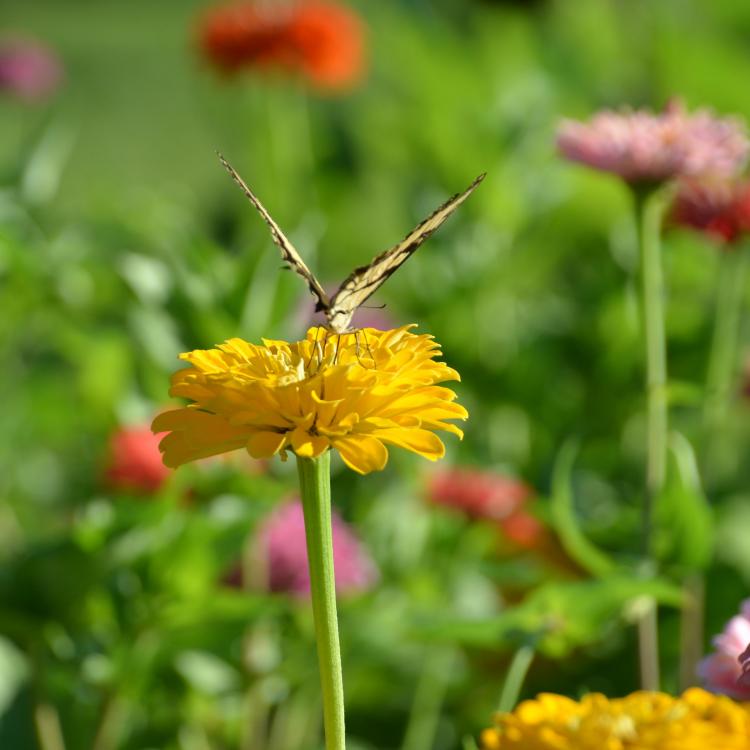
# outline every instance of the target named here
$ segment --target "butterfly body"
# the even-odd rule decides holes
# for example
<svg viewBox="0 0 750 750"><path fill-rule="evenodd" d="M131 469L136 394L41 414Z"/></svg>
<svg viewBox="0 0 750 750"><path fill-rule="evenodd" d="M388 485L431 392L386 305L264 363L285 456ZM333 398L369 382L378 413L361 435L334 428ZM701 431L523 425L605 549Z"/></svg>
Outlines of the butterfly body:
<svg viewBox="0 0 750 750"><path fill-rule="evenodd" d="M309 290L316 299L316 311L324 312L328 328L332 333L339 334L350 332L353 314L416 250L453 212L468 197L484 178L484 174L479 175L466 190L453 196L419 224L400 242L377 256L367 265L356 268L344 281L334 295L329 298L316 278L304 262L300 255L258 199L230 164L219 153L219 159L267 224L285 263L305 280Z"/></svg>

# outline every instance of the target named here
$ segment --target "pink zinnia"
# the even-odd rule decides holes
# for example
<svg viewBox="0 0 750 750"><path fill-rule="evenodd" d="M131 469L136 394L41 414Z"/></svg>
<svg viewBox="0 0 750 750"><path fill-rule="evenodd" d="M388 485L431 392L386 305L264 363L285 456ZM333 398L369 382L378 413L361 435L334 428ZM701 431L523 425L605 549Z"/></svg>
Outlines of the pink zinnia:
<svg viewBox="0 0 750 750"><path fill-rule="evenodd" d="M452 468L434 471L428 481L428 495L431 501L437 504L454 508L473 518L500 521L508 518L516 512L531 494L529 488L518 479L500 474L473 469Z"/></svg>
<svg viewBox="0 0 750 750"><path fill-rule="evenodd" d="M750 641L747 647L738 658L742 672L738 680L739 685L743 688L747 688L750 693Z"/></svg>
<svg viewBox="0 0 750 750"><path fill-rule="evenodd" d="M283 504L274 510L262 524L258 533L258 556L265 573L268 590L276 592L286 592L298 596L306 596L310 591L310 584L303 511L301 501L295 500ZM379 575L374 562L349 525L334 511L332 517L333 554L337 594L355 593L368 590L377 582Z"/></svg>
<svg viewBox="0 0 750 750"><path fill-rule="evenodd" d="M156 492L173 471L163 464L158 445L165 433L153 434L149 425L144 426L121 428L110 438L105 472L105 476L110 485L117 489L147 494Z"/></svg>
<svg viewBox="0 0 750 750"><path fill-rule="evenodd" d="M0 91L6 91L20 98L32 101L44 99L54 93L62 81L62 67L58 59L51 50L39 42L20 38L11 38L0 41Z"/></svg>
<svg viewBox="0 0 750 750"><path fill-rule="evenodd" d="M748 644L750 644L750 598L742 602L740 614L730 619L722 633L713 639L715 651L700 662L698 672L708 689L738 700L750 701L750 682L747 675L748 669ZM744 659L742 665L740 659Z"/></svg>
<svg viewBox="0 0 750 750"><path fill-rule="evenodd" d="M729 243L733 243L750 229L750 182L745 180L712 179L708 180L685 180L681 182L670 212L671 221L676 224L692 228Z"/></svg>
<svg viewBox="0 0 750 750"><path fill-rule="evenodd" d="M750 148L743 123L734 118L718 118L705 108L688 115L681 104L674 102L668 105L662 113L656 114L646 110L602 111L586 123L570 120L563 121L557 135L557 146L561 155L570 160L582 163L598 170L614 173L631 184L657 184L678 177L688 177L702 175L729 175L738 173L744 165Z"/></svg>

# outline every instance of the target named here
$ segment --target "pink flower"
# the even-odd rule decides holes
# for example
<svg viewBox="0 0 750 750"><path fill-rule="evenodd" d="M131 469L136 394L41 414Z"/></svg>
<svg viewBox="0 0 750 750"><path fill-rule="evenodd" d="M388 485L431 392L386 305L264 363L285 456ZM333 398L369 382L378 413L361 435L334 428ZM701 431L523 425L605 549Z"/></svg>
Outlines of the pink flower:
<svg viewBox="0 0 750 750"><path fill-rule="evenodd" d="M672 102L659 115L645 110L601 111L588 123L569 120L563 121L557 133L557 148L561 155L570 160L582 163L595 169L613 173L632 184L657 184L678 177L705 175L729 175L738 173L744 165L750 148L743 123L734 118L718 118L704 108L689 115L680 103Z"/></svg>
<svg viewBox="0 0 750 750"><path fill-rule="evenodd" d="M60 85L63 76L61 64L55 54L48 48L39 42L18 38L8 38L0 41L0 91L6 91L22 99L32 101L44 99L51 95Z"/></svg>
<svg viewBox="0 0 750 750"><path fill-rule="evenodd" d="M173 471L163 464L161 454L158 447L161 439L166 433L153 434L149 425L145 426L121 428L111 437L109 442L105 477L112 486L117 489L147 494L156 492Z"/></svg>
<svg viewBox="0 0 750 750"><path fill-rule="evenodd" d="M450 468L433 472L428 481L428 495L431 501L437 504L452 507L461 511L473 518L499 521L510 517L517 512L531 494L529 488L520 480L499 474L473 469Z"/></svg>
<svg viewBox="0 0 750 750"><path fill-rule="evenodd" d="M742 602L740 614L730 619L722 633L712 640L716 651L702 660L698 667L698 673L708 689L728 696L738 700L750 700L750 685L747 680L748 668L748 645L750 641L750 598ZM741 666L740 659L744 660Z"/></svg>
<svg viewBox="0 0 750 750"><path fill-rule="evenodd" d="M293 500L280 505L263 522L258 533L258 557L266 575L266 586L270 591L290 593L297 596L306 596L310 590L310 586L303 509L300 500ZM373 587L379 576L374 562L349 525L334 511L332 517L333 553L337 593L344 594L365 591Z"/></svg>
<svg viewBox="0 0 750 750"><path fill-rule="evenodd" d="M747 688L750 693L750 641L747 647L738 658L741 667L742 673L738 679L738 683L742 688Z"/></svg>

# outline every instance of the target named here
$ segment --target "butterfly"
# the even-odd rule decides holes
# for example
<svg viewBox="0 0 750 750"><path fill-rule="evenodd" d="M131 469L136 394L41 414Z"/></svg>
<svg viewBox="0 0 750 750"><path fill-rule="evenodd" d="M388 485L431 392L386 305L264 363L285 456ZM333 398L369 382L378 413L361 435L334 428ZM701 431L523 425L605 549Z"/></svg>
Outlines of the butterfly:
<svg viewBox="0 0 750 750"><path fill-rule="evenodd" d="M269 228L274 242L280 250L284 262L305 280L309 290L316 299L316 311L323 311L330 331L337 334L350 332L353 314L419 247L468 197L484 179L485 173L479 175L466 190L453 196L415 227L402 241L378 255L367 265L359 267L352 271L330 298L297 251L259 200L235 170L222 155L218 154L220 161L259 213Z"/></svg>

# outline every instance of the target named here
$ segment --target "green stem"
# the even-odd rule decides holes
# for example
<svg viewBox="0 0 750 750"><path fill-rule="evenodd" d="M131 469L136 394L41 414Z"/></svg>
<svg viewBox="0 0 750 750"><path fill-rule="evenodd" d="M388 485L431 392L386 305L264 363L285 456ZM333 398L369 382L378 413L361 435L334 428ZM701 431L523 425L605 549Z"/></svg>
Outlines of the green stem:
<svg viewBox="0 0 750 750"><path fill-rule="evenodd" d="M704 481L708 487L715 472L716 445L715 439L723 424L727 412L737 365L740 322L748 261L744 247L724 253L721 259L717 289L715 320L706 381L706 395L704 403Z"/></svg>
<svg viewBox="0 0 750 750"><path fill-rule="evenodd" d="M641 296L646 360L647 450L645 492L642 516L642 548L645 574L652 574L654 568L652 544L654 506L663 488L666 475L668 421L666 383L667 378L662 265L660 246L660 238L663 209L663 197L657 189L634 191L640 255ZM643 689L659 690L658 626L656 605L652 602L638 622L641 681Z"/></svg>
<svg viewBox="0 0 750 750"><path fill-rule="evenodd" d="M514 655L507 673L500 698L498 707L498 711L503 712L511 712L516 706L526 676L535 656L535 650L533 646L527 644L519 648Z"/></svg>
<svg viewBox="0 0 750 750"><path fill-rule="evenodd" d="M426 660L415 694L410 715L401 750L430 750L434 744L442 706L447 688L450 675L454 668L456 657L452 651L443 651Z"/></svg>
<svg viewBox="0 0 750 750"><path fill-rule="evenodd" d="M663 297L663 282L660 245L660 237L663 205L661 194L655 190L636 194L636 201L641 271L641 293L646 354L647 439L646 490L642 522L644 558L650 559L652 555L653 513L655 501L663 487L666 473L667 440L666 346Z"/></svg>
<svg viewBox="0 0 750 750"><path fill-rule="evenodd" d="M345 750L344 694L337 619L331 517L330 474L330 451L314 459L297 457L297 461L306 535L311 587L311 594L322 690L326 750Z"/></svg>
<svg viewBox="0 0 750 750"><path fill-rule="evenodd" d="M717 464L722 448L719 438L731 400L738 359L740 322L747 274L748 254L744 246L724 251L721 258L718 278L713 332L706 379L706 387L703 414L703 430L702 473L704 485L710 490L717 472ZM685 604L682 610L680 661L680 683L682 690L696 683L696 664L703 655L704 638L705 579L701 572L695 572L685 580Z"/></svg>

